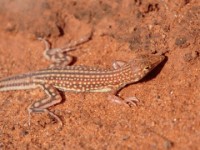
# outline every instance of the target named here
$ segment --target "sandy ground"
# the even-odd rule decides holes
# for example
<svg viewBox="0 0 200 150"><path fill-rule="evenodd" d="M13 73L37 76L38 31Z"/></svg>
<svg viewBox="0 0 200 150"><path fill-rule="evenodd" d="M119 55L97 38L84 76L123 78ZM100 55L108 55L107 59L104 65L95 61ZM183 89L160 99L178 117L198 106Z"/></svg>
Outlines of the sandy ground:
<svg viewBox="0 0 200 150"><path fill-rule="evenodd" d="M74 0L48 0L34 0L14 1L0 0L0 78L21 73L47 68L51 63L43 57L44 45L41 41L37 40L38 36L45 38L51 42L53 47L61 47L72 41L79 39L92 31L93 33L91 40L77 47L75 51L69 53L76 58L75 65L83 65L96 66L109 68L114 60L129 60L135 55L141 53L157 53L166 55L166 60L142 81L124 88L120 93L121 97L136 96L140 101L137 107L116 104L107 100L108 93L65 93L65 101L49 109L59 116L65 125L61 128L56 120L46 114L33 114L31 120L31 126L28 126L28 118L27 107L36 100L43 97L44 93L39 89L34 90L1 92L0 97L0 149L70 149L128 149L200 149L200 56L200 0L194 0L104 0L87 0L82 1Z"/></svg>

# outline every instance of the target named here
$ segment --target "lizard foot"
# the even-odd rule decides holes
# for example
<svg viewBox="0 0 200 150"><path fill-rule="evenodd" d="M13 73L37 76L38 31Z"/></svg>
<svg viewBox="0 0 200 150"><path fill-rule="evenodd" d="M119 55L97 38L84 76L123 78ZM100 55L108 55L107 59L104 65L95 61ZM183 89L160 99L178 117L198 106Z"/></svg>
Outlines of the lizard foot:
<svg viewBox="0 0 200 150"><path fill-rule="evenodd" d="M113 102L120 104L124 103L129 105L130 107L133 106L137 106L137 103L140 101L135 97L130 97L123 99L115 95L109 95L108 98L110 100Z"/></svg>

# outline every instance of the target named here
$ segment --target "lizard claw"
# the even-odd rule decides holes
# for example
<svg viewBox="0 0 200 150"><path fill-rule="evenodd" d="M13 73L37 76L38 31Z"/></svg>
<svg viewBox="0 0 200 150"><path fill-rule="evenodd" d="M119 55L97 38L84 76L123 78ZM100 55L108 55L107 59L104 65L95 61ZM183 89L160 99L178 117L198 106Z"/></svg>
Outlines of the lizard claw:
<svg viewBox="0 0 200 150"><path fill-rule="evenodd" d="M137 104L139 101L140 100L135 97L129 97L125 99L124 98L125 103L129 105L130 107L133 106L137 106Z"/></svg>
<svg viewBox="0 0 200 150"><path fill-rule="evenodd" d="M130 97L123 99L115 95L110 95L109 94L108 99L114 102L119 104L123 103L127 104L131 107L132 106L137 106L137 103L140 101L135 97Z"/></svg>

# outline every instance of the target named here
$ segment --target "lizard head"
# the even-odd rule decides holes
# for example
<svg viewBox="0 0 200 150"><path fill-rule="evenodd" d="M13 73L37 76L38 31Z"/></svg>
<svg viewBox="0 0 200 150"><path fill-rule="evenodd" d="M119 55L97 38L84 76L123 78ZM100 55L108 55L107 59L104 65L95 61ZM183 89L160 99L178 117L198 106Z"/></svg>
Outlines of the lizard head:
<svg viewBox="0 0 200 150"><path fill-rule="evenodd" d="M131 61L130 62L131 69L133 76L134 81L138 81L148 74L150 72L159 64L164 60L165 56L161 55L139 55L137 56Z"/></svg>

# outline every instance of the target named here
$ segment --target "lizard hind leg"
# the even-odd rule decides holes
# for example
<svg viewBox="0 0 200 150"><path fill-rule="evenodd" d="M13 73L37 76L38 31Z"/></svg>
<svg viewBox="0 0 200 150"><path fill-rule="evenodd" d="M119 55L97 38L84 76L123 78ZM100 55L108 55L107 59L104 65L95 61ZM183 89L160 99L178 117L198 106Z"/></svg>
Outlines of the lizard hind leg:
<svg viewBox="0 0 200 150"><path fill-rule="evenodd" d="M45 45L45 49L43 54L45 58L53 62L52 66L51 64L49 68L55 68L59 66L62 67L64 67L68 65L73 61L73 57L69 55L68 56L65 52L71 51L77 49L74 47L65 48L64 50L61 48L51 48L50 43L45 39L39 38L39 40L43 41Z"/></svg>
<svg viewBox="0 0 200 150"><path fill-rule="evenodd" d="M47 40L42 38L37 38L42 41L43 41L45 45L45 49L43 54L45 58L53 62L53 63L50 67L50 68L63 67L70 65L73 61L73 57L67 54L70 51L76 50L78 46L84 43L85 43L90 40L93 34L93 33L92 29L89 33L83 36L78 40L74 41L72 41L63 47L61 48L51 48L51 47L50 43Z"/></svg>
<svg viewBox="0 0 200 150"><path fill-rule="evenodd" d="M52 106L61 102L62 100L62 98L60 94L55 87L51 86L52 85L44 84L46 85L41 85L42 88L45 92L47 96L47 97L41 100L39 100L33 103L28 107L29 117L28 123L30 127L31 113L40 113L44 112L47 113L58 121L61 125L62 127L62 122L60 118L55 114L47 109L48 108Z"/></svg>

